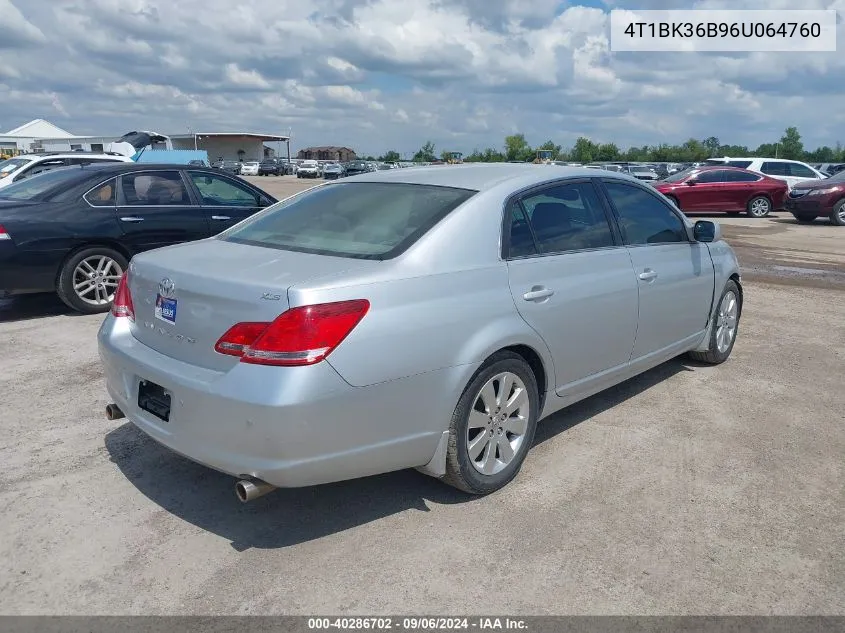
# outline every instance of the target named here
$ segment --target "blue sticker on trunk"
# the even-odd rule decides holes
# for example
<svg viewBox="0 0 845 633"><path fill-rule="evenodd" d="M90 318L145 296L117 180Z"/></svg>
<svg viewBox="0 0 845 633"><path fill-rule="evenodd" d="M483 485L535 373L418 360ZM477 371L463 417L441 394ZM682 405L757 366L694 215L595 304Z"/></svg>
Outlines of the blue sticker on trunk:
<svg viewBox="0 0 845 633"><path fill-rule="evenodd" d="M177 301L178 300L164 297L160 294L158 294L156 299L155 310L155 318L174 324L176 319Z"/></svg>

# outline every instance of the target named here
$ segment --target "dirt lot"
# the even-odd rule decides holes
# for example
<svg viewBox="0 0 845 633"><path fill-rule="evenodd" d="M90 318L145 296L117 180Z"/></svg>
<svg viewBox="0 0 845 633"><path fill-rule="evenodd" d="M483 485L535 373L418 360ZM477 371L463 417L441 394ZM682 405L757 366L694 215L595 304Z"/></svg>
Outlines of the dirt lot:
<svg viewBox="0 0 845 633"><path fill-rule="evenodd" d="M732 360L715 369L678 359L546 420L520 477L502 492L473 500L413 471L307 489L278 491L246 506L237 503L232 479L182 459L153 443L126 421L108 422L102 412L107 401L94 339L102 317L73 317L50 295L0 302L0 508L0 612L5 614L258 613L378 613L845 614L845 389L845 231L826 224L799 226L783 215L767 220L725 219L724 227L744 266L746 306ZM312 184L288 177L252 179L276 194Z"/></svg>

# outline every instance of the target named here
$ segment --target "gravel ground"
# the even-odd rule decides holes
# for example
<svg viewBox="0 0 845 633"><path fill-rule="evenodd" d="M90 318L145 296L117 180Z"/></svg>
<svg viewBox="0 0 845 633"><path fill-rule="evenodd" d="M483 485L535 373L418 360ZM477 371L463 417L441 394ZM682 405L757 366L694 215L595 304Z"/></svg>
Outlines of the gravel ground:
<svg viewBox="0 0 845 633"><path fill-rule="evenodd" d="M726 219L725 232L745 266L746 305L733 357L721 367L704 367L680 358L545 420L521 475L502 492L473 500L413 470L308 489L280 490L245 506L235 500L233 479L182 459L149 440L126 421L108 422L102 413L107 400L94 340L102 317L73 316L49 295L0 302L0 509L0 614L299 614L328 613L693 614L845 614L845 392L841 387L845 357L845 294L836 274L778 272L777 266L845 272L845 228L800 225L772 220ZM254 179L276 195L302 185L291 177Z"/></svg>

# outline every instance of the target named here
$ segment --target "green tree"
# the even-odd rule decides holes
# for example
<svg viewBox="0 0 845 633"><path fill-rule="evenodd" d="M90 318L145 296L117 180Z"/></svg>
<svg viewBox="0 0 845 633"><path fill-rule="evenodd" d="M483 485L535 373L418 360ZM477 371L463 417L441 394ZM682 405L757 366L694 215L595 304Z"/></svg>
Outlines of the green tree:
<svg viewBox="0 0 845 633"><path fill-rule="evenodd" d="M380 159L381 161L391 163L398 162L402 159L399 153L393 150L390 150L383 155Z"/></svg>
<svg viewBox="0 0 845 633"><path fill-rule="evenodd" d="M596 149L595 160L602 161L614 161L619 160L620 152L616 144L612 143L597 145Z"/></svg>
<svg viewBox="0 0 845 633"><path fill-rule="evenodd" d="M807 152L805 155L805 159L810 162L825 163L838 161L837 160L838 153L832 148L828 146L822 146L811 152Z"/></svg>
<svg viewBox="0 0 845 633"><path fill-rule="evenodd" d="M526 152L530 153L531 149L523 134L513 134L505 137L504 143L506 160L511 161L523 161L526 157Z"/></svg>
<svg viewBox="0 0 845 633"><path fill-rule="evenodd" d="M713 157L717 156L720 146L720 142L718 138L714 136L712 136L705 139L701 144L708 150L708 157Z"/></svg>
<svg viewBox="0 0 845 633"><path fill-rule="evenodd" d="M413 162L430 162L436 160L435 149L435 145L429 140L416 152L413 158Z"/></svg>
<svg viewBox="0 0 845 633"><path fill-rule="evenodd" d="M570 154L570 158L573 162L588 163L593 161L598 153L598 148L591 140L585 137L579 137L576 142Z"/></svg>
<svg viewBox="0 0 845 633"><path fill-rule="evenodd" d="M761 157L776 157L783 158L782 151L779 143L763 143L752 153L756 156Z"/></svg>
<svg viewBox="0 0 845 633"><path fill-rule="evenodd" d="M780 146L779 157L788 159L799 160L804 157L804 150L800 135L796 127L788 127L780 141Z"/></svg>

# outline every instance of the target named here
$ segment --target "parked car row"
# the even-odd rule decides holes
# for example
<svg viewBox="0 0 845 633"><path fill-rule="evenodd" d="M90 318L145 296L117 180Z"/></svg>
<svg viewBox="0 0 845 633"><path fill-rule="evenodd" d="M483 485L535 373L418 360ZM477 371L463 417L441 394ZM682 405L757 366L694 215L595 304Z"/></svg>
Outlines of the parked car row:
<svg viewBox="0 0 845 633"><path fill-rule="evenodd" d="M200 167L119 162L57 169L13 184L0 191L0 295L55 291L68 306L82 313L104 312L111 305L120 277L132 257L141 252L173 244L206 238L216 234L275 202L275 198L239 178L218 169Z"/></svg>

